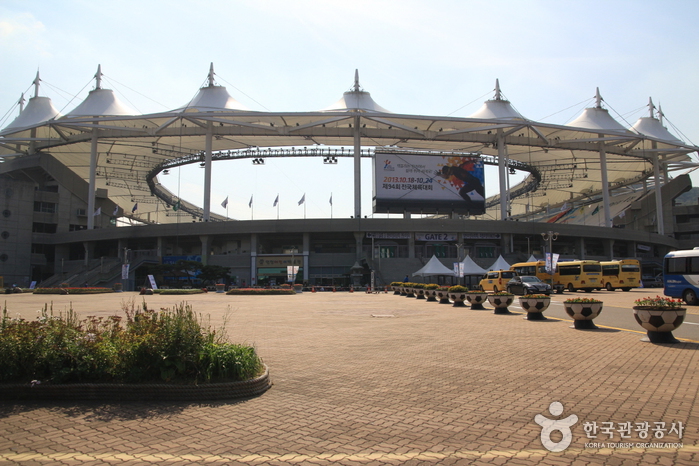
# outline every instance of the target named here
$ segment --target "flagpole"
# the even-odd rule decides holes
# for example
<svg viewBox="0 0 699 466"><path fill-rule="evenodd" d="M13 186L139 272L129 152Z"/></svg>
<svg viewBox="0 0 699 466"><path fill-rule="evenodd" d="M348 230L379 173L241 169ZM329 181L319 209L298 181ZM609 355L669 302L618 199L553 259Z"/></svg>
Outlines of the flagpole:
<svg viewBox="0 0 699 466"><path fill-rule="evenodd" d="M332 191L331 193L330 199L331 213L331 220L333 217L333 206L332 199L333 195L332 197Z"/></svg>
<svg viewBox="0 0 699 466"><path fill-rule="evenodd" d="M279 214L280 206L278 201L279 195L278 193L277 195L277 220L279 220Z"/></svg>
<svg viewBox="0 0 699 466"><path fill-rule="evenodd" d="M306 207L305 196L305 192L304 194L304 219L306 219Z"/></svg>

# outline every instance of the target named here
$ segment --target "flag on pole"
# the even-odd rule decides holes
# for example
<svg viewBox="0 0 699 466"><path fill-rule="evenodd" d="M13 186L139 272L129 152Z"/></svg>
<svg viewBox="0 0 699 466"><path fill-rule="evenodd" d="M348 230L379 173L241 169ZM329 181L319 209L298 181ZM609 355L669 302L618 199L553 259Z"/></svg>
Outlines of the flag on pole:
<svg viewBox="0 0 699 466"><path fill-rule="evenodd" d="M299 200L298 204L299 206L303 204L304 204L305 200L305 192L304 194L300 200Z"/></svg>
<svg viewBox="0 0 699 466"><path fill-rule="evenodd" d="M177 211L181 208L181 204L179 198L178 200L173 206L173 211Z"/></svg>
<svg viewBox="0 0 699 466"><path fill-rule="evenodd" d="M119 205L115 206L115 208L113 212L113 216L117 216L119 211L119 206L117 206Z"/></svg>
<svg viewBox="0 0 699 466"><path fill-rule="evenodd" d="M332 206L333 205L332 192L329 200L329 204Z"/></svg>
<svg viewBox="0 0 699 466"><path fill-rule="evenodd" d="M227 207L228 203L228 195L221 204L222 207L225 208Z"/></svg>
<svg viewBox="0 0 699 466"><path fill-rule="evenodd" d="M276 207L279 201L279 196L278 194L274 202L273 207Z"/></svg>
<svg viewBox="0 0 699 466"><path fill-rule="evenodd" d="M138 208L138 203L135 203L133 207L131 212L134 213Z"/></svg>
<svg viewBox="0 0 699 466"><path fill-rule="evenodd" d="M99 216L101 213L101 207L99 207L93 214L93 216Z"/></svg>
<svg viewBox="0 0 699 466"><path fill-rule="evenodd" d="M253 197L252 194L249 202L249 208L252 208L253 201Z"/></svg>

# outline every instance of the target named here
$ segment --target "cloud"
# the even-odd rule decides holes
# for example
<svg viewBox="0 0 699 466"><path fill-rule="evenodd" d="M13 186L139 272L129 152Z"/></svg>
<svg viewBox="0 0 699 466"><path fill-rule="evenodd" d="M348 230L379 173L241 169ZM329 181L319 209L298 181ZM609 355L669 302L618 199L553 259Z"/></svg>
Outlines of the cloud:
<svg viewBox="0 0 699 466"><path fill-rule="evenodd" d="M39 53L40 56L49 56L51 55L48 49L48 43L44 38L44 34L46 30L45 25L34 17L31 13L23 12L7 16L0 20L0 47L5 50L11 50L17 53L25 53L30 52Z"/></svg>

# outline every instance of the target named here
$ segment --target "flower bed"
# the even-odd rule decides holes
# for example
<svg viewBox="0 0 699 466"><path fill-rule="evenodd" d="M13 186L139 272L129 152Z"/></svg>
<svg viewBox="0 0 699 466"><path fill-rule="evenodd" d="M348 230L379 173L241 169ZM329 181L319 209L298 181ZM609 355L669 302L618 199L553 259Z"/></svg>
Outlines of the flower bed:
<svg viewBox="0 0 699 466"><path fill-rule="evenodd" d="M32 322L19 318L10 318L5 308L0 324L0 383L28 388L41 386L44 393L52 392L47 387L64 384L175 384L183 387L211 383L224 383L254 379L262 375L266 369L252 346L228 343L224 329L214 330L204 325L203 319L184 303L172 309L149 310L144 302L143 307L124 307L125 316L91 317L80 320L72 309L56 316L44 306L37 320ZM11 396L4 385L0 385L0 398Z"/></svg>
<svg viewBox="0 0 699 466"><path fill-rule="evenodd" d="M293 295L297 293L292 289L278 289L256 288L234 288L226 292L227 295Z"/></svg>
<svg viewBox="0 0 699 466"><path fill-rule="evenodd" d="M35 295L36 294L87 294L110 293L114 292L114 290L110 288L98 287L58 287L56 288L37 288L33 291Z"/></svg>

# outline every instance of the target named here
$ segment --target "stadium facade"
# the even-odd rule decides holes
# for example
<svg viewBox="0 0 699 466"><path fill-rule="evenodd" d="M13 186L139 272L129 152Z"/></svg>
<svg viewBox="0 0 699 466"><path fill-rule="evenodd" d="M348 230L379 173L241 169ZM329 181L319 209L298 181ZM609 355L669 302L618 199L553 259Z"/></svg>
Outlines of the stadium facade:
<svg viewBox="0 0 699 466"><path fill-rule="evenodd" d="M653 264L670 250L694 246L699 215L691 206L679 211L673 200L692 187L688 175L672 176L673 171L688 169L698 148L681 141L664 127L662 113L649 101L649 113L628 129L609 116L598 90L594 104L568 125L541 124L521 116L502 95L497 82L494 97L468 118L396 114L381 107L360 87L357 73L353 87L333 106L314 112L257 112L246 109L216 83L212 64L206 84L186 106L167 112L139 116L122 104L111 90L101 88L101 69L96 73L95 87L78 107L61 116L48 97L39 96L40 80L37 74L34 94L13 121L0 131L0 201L0 272L6 283L26 286L33 281L45 284L106 285L125 281L127 289L143 285L145 265L187 259L229 267L237 285L286 282L287 265L300 266L298 280L313 285L346 285L354 281L367 282L372 274L378 286L404 278L435 255L448 267L468 256L486 269L501 255L510 263L541 255L550 247L563 258L598 259L636 257ZM271 157L318 157L329 163L341 156L354 159L354 215L348 219L231 220L211 212L211 178L213 163L239 163L243 160L261 161ZM204 168L203 207L176 196L161 185L158 177L171 168L196 162ZM370 219L361 209L361 157L374 158L374 211L398 215ZM498 166L499 195L486 199L483 195L481 170L484 163ZM510 175L524 174L522 181L511 187ZM128 264L128 279L122 279L123 264ZM126 219L137 226L117 226ZM546 241L555 232L556 242Z"/></svg>

